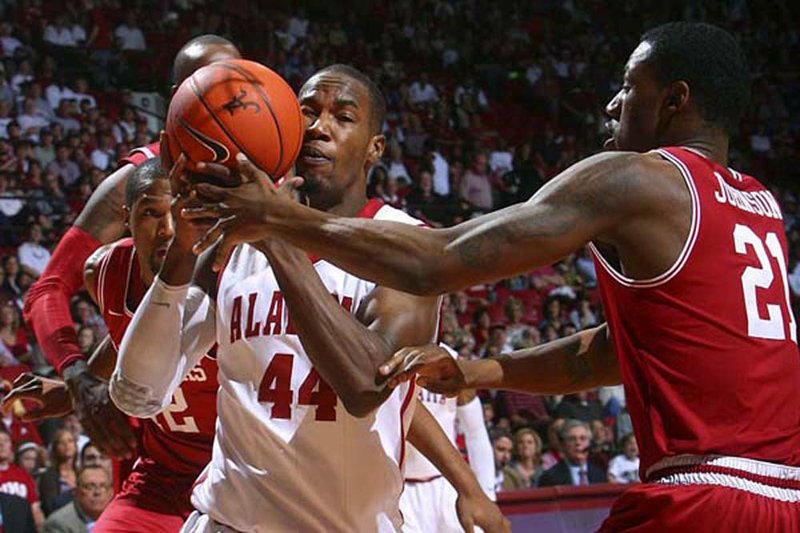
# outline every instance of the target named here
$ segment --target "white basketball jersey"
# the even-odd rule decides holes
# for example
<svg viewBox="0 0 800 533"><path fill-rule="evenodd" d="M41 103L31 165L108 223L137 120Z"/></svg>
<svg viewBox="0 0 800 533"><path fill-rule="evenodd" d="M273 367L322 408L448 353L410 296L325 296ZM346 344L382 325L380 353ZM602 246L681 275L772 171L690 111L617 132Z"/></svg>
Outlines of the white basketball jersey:
<svg viewBox="0 0 800 533"><path fill-rule="evenodd" d="M437 421L450 441L455 445L456 434L457 397L448 398L444 395L433 393L418 386L418 397ZM407 453L405 465L405 479L413 481L423 481L432 479L441 475L438 469L410 443L407 446ZM457 359L457 353L443 343L439 345Z"/></svg>
<svg viewBox="0 0 800 533"><path fill-rule="evenodd" d="M194 491L192 501L197 508L222 523L243 532L266 531L350 531L379 532L399 530L403 521L397 504L403 487L402 465L405 453L405 437L413 412L414 388L408 384L398 387L372 415L360 419L349 415L329 385L318 376L294 331L279 286L265 256L247 244L236 247L219 281L217 323L219 378L218 415L212 459ZM321 259L314 266L326 288L341 305L354 314L363 300L376 285L358 278ZM417 220L400 211L372 199L360 215L420 225Z"/></svg>

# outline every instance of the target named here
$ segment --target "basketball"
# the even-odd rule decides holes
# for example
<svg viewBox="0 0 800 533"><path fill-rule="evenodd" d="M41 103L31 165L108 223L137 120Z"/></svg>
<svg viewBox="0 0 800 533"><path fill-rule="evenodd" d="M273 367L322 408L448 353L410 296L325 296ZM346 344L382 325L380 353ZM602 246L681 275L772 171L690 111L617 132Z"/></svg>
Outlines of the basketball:
<svg viewBox="0 0 800 533"><path fill-rule="evenodd" d="M173 97L168 111L166 125L167 145L172 162L182 152L187 156L187 171L192 174L198 162L215 162L232 168L236 166L236 155L241 151L252 162L275 179L282 177L292 166L301 147L304 129L303 120L295 92L280 75L263 65L252 61L232 59L211 64L198 70L180 85Z"/></svg>

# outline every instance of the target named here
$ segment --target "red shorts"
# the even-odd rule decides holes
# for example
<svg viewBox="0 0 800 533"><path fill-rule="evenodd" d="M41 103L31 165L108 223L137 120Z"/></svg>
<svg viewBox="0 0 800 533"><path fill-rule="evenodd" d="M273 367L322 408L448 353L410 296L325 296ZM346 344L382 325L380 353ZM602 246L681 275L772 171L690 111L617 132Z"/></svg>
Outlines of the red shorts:
<svg viewBox="0 0 800 533"><path fill-rule="evenodd" d="M601 527L600 532L678 532L682 533L725 532L779 532L800 531L800 468L788 467L752 460L726 457L690 459L685 458L662 461L655 470L651 468L648 472L649 483L638 485L628 490L614 503L609 516Z"/></svg>
<svg viewBox="0 0 800 533"><path fill-rule="evenodd" d="M149 458L138 458L130 474L123 483L122 488L102 514L95 526L94 533L154 532L177 532L185 520L193 510L190 499L196 475L175 473L159 465Z"/></svg>

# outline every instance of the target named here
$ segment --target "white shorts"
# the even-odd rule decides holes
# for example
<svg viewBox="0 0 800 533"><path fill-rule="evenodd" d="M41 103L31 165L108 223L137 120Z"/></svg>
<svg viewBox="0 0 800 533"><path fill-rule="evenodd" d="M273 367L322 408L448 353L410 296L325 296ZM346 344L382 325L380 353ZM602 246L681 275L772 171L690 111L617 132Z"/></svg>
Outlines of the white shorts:
<svg viewBox="0 0 800 533"><path fill-rule="evenodd" d="M223 524L218 523L208 515L195 510L189 516L181 528L180 533L239 533L238 531Z"/></svg>
<svg viewBox="0 0 800 533"><path fill-rule="evenodd" d="M430 481L418 482L406 481L400 500L400 507L404 520L403 533L436 533L463 532L458 519L456 508L457 492L444 477L438 477Z"/></svg>

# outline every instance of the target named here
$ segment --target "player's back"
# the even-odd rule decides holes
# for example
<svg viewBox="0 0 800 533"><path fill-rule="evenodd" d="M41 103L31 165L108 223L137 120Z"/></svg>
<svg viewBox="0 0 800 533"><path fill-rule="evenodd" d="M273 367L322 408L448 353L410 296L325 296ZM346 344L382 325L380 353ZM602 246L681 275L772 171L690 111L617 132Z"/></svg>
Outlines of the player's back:
<svg viewBox="0 0 800 533"><path fill-rule="evenodd" d="M789 299L786 244L781 212L773 196L755 179L719 165L685 148L667 148L657 152L679 170L692 197L692 223L685 246L671 269L654 279L634 281L625 277L594 249L597 271L611 335L619 357L627 399L642 454L642 474L686 464L694 458L668 459L681 454L730 456L800 466L800 357L797 346L797 330Z"/></svg>
<svg viewBox="0 0 800 533"><path fill-rule="evenodd" d="M405 436L413 411L413 385L405 384L395 389L381 406L363 419L349 415L331 387L316 372L292 326L291 318L275 276L263 254L247 244L236 247L220 279L217 301L217 332L220 388L218 406L218 429L211 463L192 497L196 507L218 521L241 531L395 531L403 521L397 506L403 483L401 468L405 451ZM326 288L346 310L354 314L363 300L373 289L375 284L354 277L321 259L313 264ZM385 206L376 217L412 222L409 216ZM367 214L373 214L381 205L372 200L367 206Z"/></svg>

